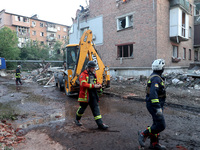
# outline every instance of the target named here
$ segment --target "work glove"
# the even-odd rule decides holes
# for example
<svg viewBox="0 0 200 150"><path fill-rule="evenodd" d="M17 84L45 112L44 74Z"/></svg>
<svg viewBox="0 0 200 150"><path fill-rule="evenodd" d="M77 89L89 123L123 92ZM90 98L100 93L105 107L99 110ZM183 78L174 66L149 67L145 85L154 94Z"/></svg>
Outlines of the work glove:
<svg viewBox="0 0 200 150"><path fill-rule="evenodd" d="M158 116L162 116L163 112L162 114L162 109L161 108L157 108L156 111L156 115Z"/></svg>

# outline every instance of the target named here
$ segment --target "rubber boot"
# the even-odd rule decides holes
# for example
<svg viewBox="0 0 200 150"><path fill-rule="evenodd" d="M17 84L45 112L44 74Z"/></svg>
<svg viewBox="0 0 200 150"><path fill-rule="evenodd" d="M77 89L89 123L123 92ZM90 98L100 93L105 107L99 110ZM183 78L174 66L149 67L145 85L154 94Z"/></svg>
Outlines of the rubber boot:
<svg viewBox="0 0 200 150"><path fill-rule="evenodd" d="M78 126L82 126L82 122L81 124L80 120L74 120L75 124Z"/></svg>
<svg viewBox="0 0 200 150"><path fill-rule="evenodd" d="M109 126L104 124L101 119L97 119L99 120L96 120L97 126L98 124L98 129L105 130L106 130L110 127Z"/></svg>
<svg viewBox="0 0 200 150"><path fill-rule="evenodd" d="M74 121L77 126L82 126L82 123L80 121L81 117L77 115L76 114L76 119Z"/></svg>
<svg viewBox="0 0 200 150"><path fill-rule="evenodd" d="M159 134L152 134L150 137L150 145L149 149L160 150L166 150L166 147L163 145L159 144Z"/></svg>
<svg viewBox="0 0 200 150"><path fill-rule="evenodd" d="M140 131L138 131L138 141L141 147L145 147L145 143L146 139L149 135L149 129L148 128L142 132Z"/></svg>

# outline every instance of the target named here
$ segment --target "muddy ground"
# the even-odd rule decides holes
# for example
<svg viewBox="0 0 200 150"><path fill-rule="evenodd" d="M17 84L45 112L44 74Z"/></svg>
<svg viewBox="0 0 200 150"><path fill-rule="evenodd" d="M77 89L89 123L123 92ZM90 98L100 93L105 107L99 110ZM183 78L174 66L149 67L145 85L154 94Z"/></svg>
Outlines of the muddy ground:
<svg viewBox="0 0 200 150"><path fill-rule="evenodd" d="M79 105L77 101L77 96L72 97L68 97L56 87L50 87L46 88L34 82L16 86L14 80L8 76L6 77L0 77L0 112L6 114L17 114L16 119L18 120L10 121L13 125L14 128L23 128L24 133L23 134L26 139L25 142L15 145L14 149L17 150L97 150L138 150L137 133L138 130L142 130L152 123L151 117L147 111L144 100L145 82L119 82L113 81L110 88L106 90L100 101L100 108L104 123L108 124L111 127L106 131L98 130L89 107L86 111L82 119L83 127L77 127L73 122L77 108L78 109ZM190 90L177 87L169 86L168 85L167 92L166 106L164 111L167 128L161 133L161 137L160 143L166 145L168 150L200 150L200 94L199 90ZM148 149L149 139L147 139L145 149Z"/></svg>

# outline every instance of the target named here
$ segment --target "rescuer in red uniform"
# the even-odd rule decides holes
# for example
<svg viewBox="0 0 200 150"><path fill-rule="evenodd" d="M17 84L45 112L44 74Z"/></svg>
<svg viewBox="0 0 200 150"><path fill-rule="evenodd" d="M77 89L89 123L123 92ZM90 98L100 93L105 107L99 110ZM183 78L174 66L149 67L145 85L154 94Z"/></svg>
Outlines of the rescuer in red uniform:
<svg viewBox="0 0 200 150"><path fill-rule="evenodd" d="M99 89L103 86L97 82L97 78L95 73L95 69L96 65L95 62L91 61L90 60L87 64L87 69L82 72L79 77L80 85L80 90L79 95L78 102L80 102L80 106L77 111L76 113L76 117L75 122L77 126L82 126L82 124L80 121L81 118L88 105L89 105L91 109L95 120L97 124L99 129L101 129L105 130L109 127L107 125L103 124L102 117L100 114L99 103L98 105L99 99L97 92L97 89Z"/></svg>

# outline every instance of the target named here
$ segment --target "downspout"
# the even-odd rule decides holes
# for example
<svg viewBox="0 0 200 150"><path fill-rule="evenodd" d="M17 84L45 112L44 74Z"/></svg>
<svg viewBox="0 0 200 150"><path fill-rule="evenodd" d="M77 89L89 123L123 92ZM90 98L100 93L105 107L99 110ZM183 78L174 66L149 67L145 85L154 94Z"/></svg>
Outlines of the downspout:
<svg viewBox="0 0 200 150"><path fill-rule="evenodd" d="M155 5L155 0L153 0L153 13L155 16L154 15L155 22L155 26L156 24L155 29L155 49L154 60L157 59L157 2L156 4L156 8ZM154 12L155 10L155 14Z"/></svg>

